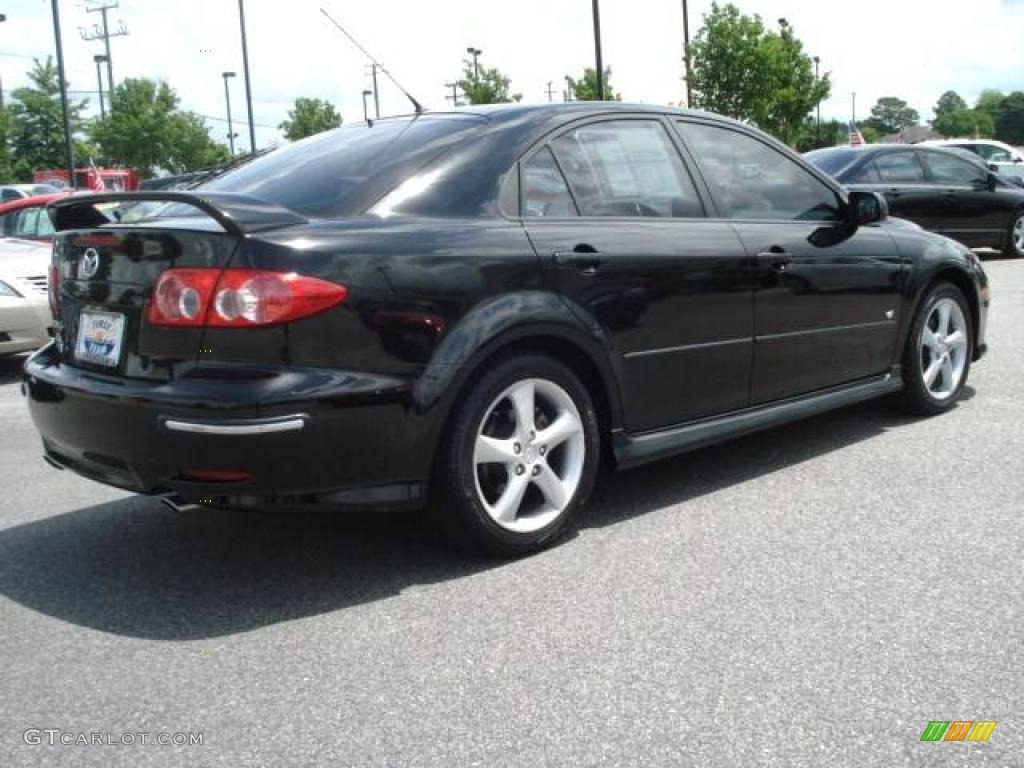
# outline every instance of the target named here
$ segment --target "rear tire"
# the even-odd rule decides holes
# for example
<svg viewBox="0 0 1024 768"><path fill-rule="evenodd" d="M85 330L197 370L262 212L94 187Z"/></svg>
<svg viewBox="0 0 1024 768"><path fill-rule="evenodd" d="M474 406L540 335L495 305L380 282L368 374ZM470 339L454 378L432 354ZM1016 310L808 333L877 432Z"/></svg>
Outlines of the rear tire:
<svg viewBox="0 0 1024 768"><path fill-rule="evenodd" d="M967 382L974 345L974 334L969 306L960 289L948 282L941 282L930 288L920 305L911 327L902 359L902 373L904 381L903 401L907 410L918 415L933 415L950 410L959 399Z"/></svg>
<svg viewBox="0 0 1024 768"><path fill-rule="evenodd" d="M1024 257L1024 209L1016 213L1012 219L1008 228L1006 242L1003 251L1005 256L1013 258L1020 258Z"/></svg>
<svg viewBox="0 0 1024 768"><path fill-rule="evenodd" d="M588 391L571 369L544 354L520 353L499 360L471 385L454 412L438 459L435 510L458 543L488 554L509 557L525 555L549 546L565 532L579 510L586 504L596 480L600 456L600 439L597 415Z"/></svg>

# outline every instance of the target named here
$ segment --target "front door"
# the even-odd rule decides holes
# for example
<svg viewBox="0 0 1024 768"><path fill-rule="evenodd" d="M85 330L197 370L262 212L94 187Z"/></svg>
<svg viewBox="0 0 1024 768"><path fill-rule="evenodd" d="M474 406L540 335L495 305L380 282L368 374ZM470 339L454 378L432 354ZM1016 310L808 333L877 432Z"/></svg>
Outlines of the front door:
<svg viewBox="0 0 1024 768"><path fill-rule="evenodd" d="M626 428L631 431L649 430L747 406L753 327L753 292L743 246L729 223L706 218L704 203L668 129L659 117L587 121L557 135L522 162L522 212L527 232L546 270L550 284L587 323L597 324L614 351L623 393Z"/></svg>
<svg viewBox="0 0 1024 768"><path fill-rule="evenodd" d="M751 404L756 405L815 391L885 372L896 359L902 265L890 236L881 225L851 229L843 222L843 202L837 191L807 165L741 129L687 120L679 128L696 157L722 216L728 217L743 242L757 276L754 317L754 363L751 387Z"/></svg>

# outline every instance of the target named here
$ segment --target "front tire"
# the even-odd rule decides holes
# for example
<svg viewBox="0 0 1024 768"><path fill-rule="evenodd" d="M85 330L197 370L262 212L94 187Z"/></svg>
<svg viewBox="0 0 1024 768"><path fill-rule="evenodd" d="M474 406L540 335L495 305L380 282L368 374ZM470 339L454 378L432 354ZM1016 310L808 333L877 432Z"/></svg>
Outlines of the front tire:
<svg viewBox="0 0 1024 768"><path fill-rule="evenodd" d="M1024 210L1016 212L1008 228L1006 244L1004 248L1004 256L1020 258L1024 256Z"/></svg>
<svg viewBox="0 0 1024 768"><path fill-rule="evenodd" d="M598 418L589 393L572 370L546 355L526 353L509 356L488 369L470 388L457 407L439 458L437 510L451 533L464 545L494 555L512 557L539 551L563 534L580 508L586 504L596 479L600 453Z"/></svg>
<svg viewBox="0 0 1024 768"><path fill-rule="evenodd" d="M905 385L904 402L908 410L919 415L934 415L951 409L959 399L968 378L974 342L970 310L962 292L953 284L942 282L931 288L922 301L911 328L902 360L902 371Z"/></svg>

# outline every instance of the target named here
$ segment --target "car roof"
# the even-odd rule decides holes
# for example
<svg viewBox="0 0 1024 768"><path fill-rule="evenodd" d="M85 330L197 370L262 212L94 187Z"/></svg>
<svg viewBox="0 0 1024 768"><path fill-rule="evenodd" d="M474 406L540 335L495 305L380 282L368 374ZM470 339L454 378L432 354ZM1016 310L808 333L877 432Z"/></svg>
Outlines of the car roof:
<svg viewBox="0 0 1024 768"><path fill-rule="evenodd" d="M55 200L60 199L69 194L74 193L70 190L59 192L22 198L4 203L0 205L0 214L4 214L19 209L45 205Z"/></svg>

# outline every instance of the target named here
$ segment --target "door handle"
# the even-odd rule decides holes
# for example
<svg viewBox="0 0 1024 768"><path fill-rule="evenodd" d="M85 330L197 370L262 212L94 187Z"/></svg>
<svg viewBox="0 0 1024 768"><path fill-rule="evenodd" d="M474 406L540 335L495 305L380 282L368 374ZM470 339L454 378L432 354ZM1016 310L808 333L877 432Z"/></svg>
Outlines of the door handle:
<svg viewBox="0 0 1024 768"><path fill-rule="evenodd" d="M578 246L571 251L555 251L552 255L553 262L558 266L576 268L583 276L592 276L597 274L601 266L606 260L603 254L589 246Z"/></svg>
<svg viewBox="0 0 1024 768"><path fill-rule="evenodd" d="M756 260L759 267L769 267L781 271L785 269L793 260L792 256L787 252L781 249L771 249L768 251L757 254Z"/></svg>

